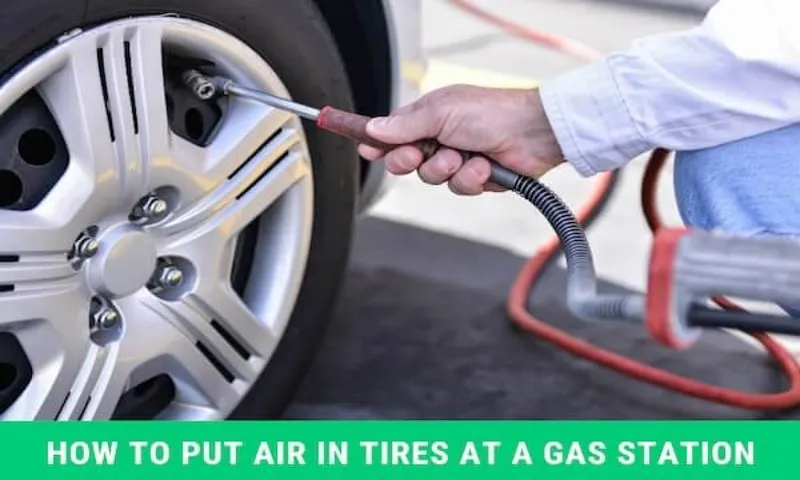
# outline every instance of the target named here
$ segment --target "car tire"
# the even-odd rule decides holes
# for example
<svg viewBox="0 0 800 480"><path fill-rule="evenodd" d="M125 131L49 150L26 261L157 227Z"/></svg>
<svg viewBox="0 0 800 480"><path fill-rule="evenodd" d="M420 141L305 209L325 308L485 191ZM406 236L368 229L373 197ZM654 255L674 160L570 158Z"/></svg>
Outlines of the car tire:
<svg viewBox="0 0 800 480"><path fill-rule="evenodd" d="M310 0L143 0L5 0L0 20L0 72L9 75L40 49L50 47L58 37L76 28L86 28L125 17L156 14L173 14L208 24L232 34L251 47L274 69L294 99L312 105L333 105L347 109L353 109L353 100L343 64L323 18ZM307 143L312 157L314 181L314 215L311 245L302 287L290 321L278 348L257 381L230 417L236 419L276 418L290 400L315 352L334 304L347 263L358 194L358 154L351 142L306 126Z"/></svg>

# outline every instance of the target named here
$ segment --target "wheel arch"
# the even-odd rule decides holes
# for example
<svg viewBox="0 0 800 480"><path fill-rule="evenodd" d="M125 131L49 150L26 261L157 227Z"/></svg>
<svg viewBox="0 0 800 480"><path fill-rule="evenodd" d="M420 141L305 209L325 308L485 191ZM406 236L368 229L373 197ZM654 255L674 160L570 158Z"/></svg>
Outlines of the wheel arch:
<svg viewBox="0 0 800 480"><path fill-rule="evenodd" d="M370 116L384 115L392 109L397 96L398 55L395 43L395 35L391 9L385 0L353 0L346 2L333 2L325 0L313 0L325 19L333 36L344 63L350 81L355 103L359 113ZM361 176L362 184L366 181L370 164L362 160Z"/></svg>

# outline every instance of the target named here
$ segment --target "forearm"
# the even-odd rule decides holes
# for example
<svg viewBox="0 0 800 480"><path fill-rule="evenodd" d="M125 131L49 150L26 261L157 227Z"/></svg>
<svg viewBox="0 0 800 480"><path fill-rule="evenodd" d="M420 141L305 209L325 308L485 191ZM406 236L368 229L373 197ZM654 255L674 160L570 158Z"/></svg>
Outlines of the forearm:
<svg viewBox="0 0 800 480"><path fill-rule="evenodd" d="M565 156L582 174L587 175L616 168L654 147L663 147L674 150L690 150L713 146L747 137L800 121L800 31L793 25L800 16L800 3L795 0L723 0L711 10L701 26L685 32L654 36L637 41L626 51L612 54L598 62L543 83L540 90L545 109Z"/></svg>

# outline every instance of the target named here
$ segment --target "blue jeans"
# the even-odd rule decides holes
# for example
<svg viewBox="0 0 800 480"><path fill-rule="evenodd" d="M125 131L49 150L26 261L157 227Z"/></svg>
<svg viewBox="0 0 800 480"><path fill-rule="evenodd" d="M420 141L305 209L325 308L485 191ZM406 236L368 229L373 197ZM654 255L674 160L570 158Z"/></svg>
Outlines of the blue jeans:
<svg viewBox="0 0 800 480"><path fill-rule="evenodd" d="M800 238L800 123L750 138L711 148L693 151L680 152L676 155L675 170L675 188L679 211L685 224L707 230L717 229L736 234L750 236L783 236ZM800 309L783 307L794 317L800 317Z"/></svg>

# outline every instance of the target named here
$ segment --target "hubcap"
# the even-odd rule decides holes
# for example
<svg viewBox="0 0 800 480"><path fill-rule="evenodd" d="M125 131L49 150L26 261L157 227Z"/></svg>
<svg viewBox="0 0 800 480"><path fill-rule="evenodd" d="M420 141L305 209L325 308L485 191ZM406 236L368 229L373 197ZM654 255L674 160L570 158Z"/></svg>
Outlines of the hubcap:
<svg viewBox="0 0 800 480"><path fill-rule="evenodd" d="M101 247L96 257L91 259L88 266L90 285L97 291L111 298L115 299L130 295L145 286L156 267L158 252L157 245L150 235L139 230L126 226L122 226L112 230L99 240Z"/></svg>
<svg viewBox="0 0 800 480"><path fill-rule="evenodd" d="M286 329L303 277L312 228L313 186L307 145L299 118L246 100L225 97L205 106L179 108L175 86L186 82L171 76L168 59L172 51L216 65L214 73L288 98L288 92L271 67L243 42L206 24L167 16L128 18L69 36L34 59L0 86L0 114L37 94L54 119L68 155L68 164L53 171L64 172L33 207L17 199L0 206L0 334L16 336L32 375L26 387L9 403L0 395L0 418L10 420L41 419L110 419L126 393L171 379L171 397L156 415L165 419L214 419L227 417L261 374ZM246 289L235 289L230 279L243 232L256 232L254 243ZM3 176L21 184L25 192L26 175L13 173ZM92 245L78 244L90 227ZM164 277L163 264L178 269ZM131 213L142 207L146 222ZM173 287L153 289L153 282ZM219 120L211 129L202 122ZM151 201L156 191L164 201Z"/></svg>

